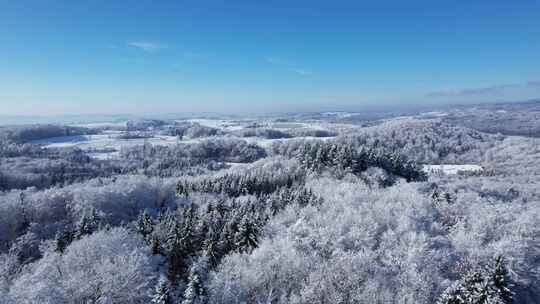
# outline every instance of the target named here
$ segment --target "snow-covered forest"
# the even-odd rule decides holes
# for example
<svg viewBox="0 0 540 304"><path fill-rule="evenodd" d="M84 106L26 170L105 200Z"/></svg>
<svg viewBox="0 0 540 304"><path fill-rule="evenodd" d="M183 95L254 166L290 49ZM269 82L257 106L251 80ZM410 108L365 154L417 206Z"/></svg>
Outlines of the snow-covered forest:
<svg viewBox="0 0 540 304"><path fill-rule="evenodd" d="M539 303L540 295L540 142L538 135L539 102L516 105L496 105L411 113L394 113L369 117L366 113L329 112L252 118L208 117L28 125L0 126L0 303L154 303L158 304L299 303L407 303L480 304Z"/></svg>

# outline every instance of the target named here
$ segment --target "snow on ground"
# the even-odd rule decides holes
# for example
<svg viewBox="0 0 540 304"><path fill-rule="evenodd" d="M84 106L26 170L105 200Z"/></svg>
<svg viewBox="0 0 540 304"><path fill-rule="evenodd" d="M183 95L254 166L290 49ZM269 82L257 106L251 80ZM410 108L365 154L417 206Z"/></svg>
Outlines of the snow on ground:
<svg viewBox="0 0 540 304"><path fill-rule="evenodd" d="M455 165L445 164L443 165L424 165L423 169L425 173L432 174L441 173L449 175L454 175L460 172L483 172L483 167L478 165L471 164L461 165Z"/></svg>
<svg viewBox="0 0 540 304"><path fill-rule="evenodd" d="M146 143L154 145L173 145L180 142L176 136L165 136L161 135L148 138L124 139L118 138L117 136L122 134L122 132L109 131L103 134L93 135L70 136L58 137L32 141L31 143L41 145L46 148L57 148L76 147L89 152L89 156L101 159L117 156L121 147L128 147L142 145Z"/></svg>
<svg viewBox="0 0 540 304"><path fill-rule="evenodd" d="M317 130L328 130L328 124L317 121L308 121L300 122L296 121L290 122L277 122L260 120L256 121L251 119L239 120L206 119L191 119L187 120L180 120L178 122L187 121L209 127L220 129L226 131L234 131L244 129L251 126L255 123L262 128L270 128L284 131L294 129L307 128Z"/></svg>
<svg viewBox="0 0 540 304"><path fill-rule="evenodd" d="M124 139L119 137L128 133L121 131L117 127L125 127L127 122L112 122L110 123L93 123L77 125L82 127L106 129L110 127L112 129L103 131L99 134L93 135L68 136L51 138L33 141L31 143L40 145L46 148L78 148L88 153L89 156L98 159L107 159L117 157L122 147L129 147L146 144L144 143L155 145L172 145L180 143L188 144L200 142L206 138L200 138L179 140L176 136L171 136L157 135L147 138L140 138ZM338 125L325 123L320 121L286 122L277 122L270 120L266 121L258 121L257 124L265 128L269 128L280 129L284 131L295 129L330 130ZM255 121L251 119L247 120L207 119L190 119L188 120L181 120L200 124L206 126L220 129L226 131L233 131L243 129L253 125ZM279 139L268 139L257 137L250 138L239 138L263 147L269 147L272 143L276 141L297 140L301 139L314 140L328 140L334 137L327 137L323 138L317 137L299 137Z"/></svg>
<svg viewBox="0 0 540 304"><path fill-rule="evenodd" d="M229 131L233 131L242 129L249 124L253 122L251 120L247 121L230 120L214 119L190 119L188 120L177 120L177 122L182 122L189 121L187 122L197 123L203 126L205 126L219 129Z"/></svg>
<svg viewBox="0 0 540 304"><path fill-rule="evenodd" d="M285 131L292 129L301 129L306 128L304 129L323 130L328 130L328 127L330 124L318 121L308 121L306 122L279 122L269 123L268 126L269 128ZM336 124L331 124L334 125L338 125Z"/></svg>
<svg viewBox="0 0 540 304"><path fill-rule="evenodd" d="M401 116L397 116L388 118L384 118L380 120L383 122L390 122L397 121L412 120L417 119L413 116L409 115L405 115Z"/></svg>
<svg viewBox="0 0 540 304"><path fill-rule="evenodd" d="M244 167L250 164L248 163L238 163L230 162L226 162L224 163L228 165L232 168Z"/></svg>
<svg viewBox="0 0 540 304"><path fill-rule="evenodd" d="M433 112L425 112L420 114L420 116L426 116L441 117L448 116L449 114L445 112L435 111L431 111Z"/></svg>
<svg viewBox="0 0 540 304"><path fill-rule="evenodd" d="M105 160L118 158L120 155L120 151L114 151L110 152L106 151L108 152L90 152L86 154L89 156L89 157L101 160Z"/></svg>
<svg viewBox="0 0 540 304"><path fill-rule="evenodd" d="M226 121L225 120L213 119L190 119L188 120L179 120L179 122L183 122L186 121L194 123L197 123L203 126L211 127L220 129Z"/></svg>
<svg viewBox="0 0 540 304"><path fill-rule="evenodd" d="M124 127L124 129L127 125L127 121L122 121L124 122L106 122L96 123L76 124L72 126L79 127L83 127L92 129L99 128L120 128Z"/></svg>
<svg viewBox="0 0 540 304"><path fill-rule="evenodd" d="M336 137L299 137L289 138L273 139L269 139L257 137L250 137L248 138L241 138L243 139L250 143L253 143L258 145L264 148L267 148L271 146L274 142L281 141L302 140L321 140L323 141L333 139Z"/></svg>
<svg viewBox="0 0 540 304"><path fill-rule="evenodd" d="M361 114L360 113L354 112L334 111L336 112L325 112L321 113L321 115L326 116L335 116L338 118L348 118L357 115Z"/></svg>

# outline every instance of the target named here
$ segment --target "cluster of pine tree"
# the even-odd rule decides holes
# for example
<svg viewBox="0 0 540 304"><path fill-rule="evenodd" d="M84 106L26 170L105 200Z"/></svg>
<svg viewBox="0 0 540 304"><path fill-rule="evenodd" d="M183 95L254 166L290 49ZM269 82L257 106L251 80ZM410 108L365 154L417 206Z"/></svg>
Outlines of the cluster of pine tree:
<svg viewBox="0 0 540 304"><path fill-rule="evenodd" d="M500 256L495 259L495 264L482 271L473 271L468 273L460 280L446 290L441 296L436 304L509 304L513 303L513 294L510 289L511 285L506 268L504 264L504 259Z"/></svg>
<svg viewBox="0 0 540 304"><path fill-rule="evenodd" d="M181 298L185 304L190 303L204 303L205 290L204 285L206 274L217 266L223 257L233 252L248 253L258 246L262 229L269 219L288 205L295 204L302 206L320 204L320 199L309 190L304 187L283 187L272 193L245 201L223 197L201 209L191 205L181 210L161 212L154 220L147 212L142 213L136 222L135 229L144 239L155 255L161 255L165 257L167 269L167 277L161 279L156 288L156 294L154 303L171 303L166 299L173 298Z"/></svg>
<svg viewBox="0 0 540 304"><path fill-rule="evenodd" d="M74 240L78 240L87 235L89 235L100 229L101 224L100 217L96 210L92 208L88 208L90 209L85 210L81 218L78 222L73 229L67 229L61 232L56 235L55 244L55 251L62 253Z"/></svg>
<svg viewBox="0 0 540 304"><path fill-rule="evenodd" d="M237 197L243 195L254 195L258 196L266 194L272 193L280 188L285 187L289 188L302 183L305 176L305 172L292 170L288 171L272 172L262 170L252 170L254 171L231 173L219 176L199 179L190 181L186 180L180 181L177 186L177 192L179 195L188 196L190 192L195 192L218 193L224 194L230 197Z"/></svg>
<svg viewBox="0 0 540 304"><path fill-rule="evenodd" d="M379 167L394 175L405 178L408 182L415 181L423 181L427 179L426 175L418 165L405 157L397 153L382 152L374 149L356 149L344 144L332 142L316 141L314 142L306 142L298 151L297 156L304 168L311 172L319 173L324 169L329 169L342 174L349 172L354 174L358 174L366 170L370 167Z"/></svg>

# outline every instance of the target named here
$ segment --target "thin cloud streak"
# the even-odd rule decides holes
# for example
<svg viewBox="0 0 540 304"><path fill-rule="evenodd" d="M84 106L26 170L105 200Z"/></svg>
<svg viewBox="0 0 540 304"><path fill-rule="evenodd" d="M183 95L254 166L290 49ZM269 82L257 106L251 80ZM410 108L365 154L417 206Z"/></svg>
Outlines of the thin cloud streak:
<svg viewBox="0 0 540 304"><path fill-rule="evenodd" d="M167 48L167 46L160 43L144 41L134 41L136 42L131 42L127 43L128 46L134 48L147 52L154 52Z"/></svg>
<svg viewBox="0 0 540 304"><path fill-rule="evenodd" d="M284 67L289 71L297 74L303 76L307 76L312 75L312 72L300 67L297 65L289 61L279 57L266 57L265 60L267 63L278 66Z"/></svg>
<svg viewBox="0 0 540 304"><path fill-rule="evenodd" d="M504 92L505 90L515 88L525 87L540 86L540 81L530 81L524 84L504 84L484 87L470 88L463 89L459 90L442 90L431 92L425 95L428 97L463 97L483 95L491 95L500 94Z"/></svg>
<svg viewBox="0 0 540 304"><path fill-rule="evenodd" d="M303 69L294 68L290 68L289 70L295 73L303 76L307 76L312 74L311 72Z"/></svg>

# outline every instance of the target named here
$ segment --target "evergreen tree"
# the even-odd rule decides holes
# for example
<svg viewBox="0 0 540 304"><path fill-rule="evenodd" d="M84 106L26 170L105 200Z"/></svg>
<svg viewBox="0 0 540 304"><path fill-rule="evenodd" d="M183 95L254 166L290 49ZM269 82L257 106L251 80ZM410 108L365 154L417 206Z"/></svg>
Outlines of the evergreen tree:
<svg viewBox="0 0 540 304"><path fill-rule="evenodd" d="M244 216L242 220L239 225L237 233L235 235L235 245L236 249L240 252L250 252L254 248L258 247L259 228L247 217L249 216Z"/></svg>
<svg viewBox="0 0 540 304"><path fill-rule="evenodd" d="M502 256L498 256L495 261L493 273L491 278L492 286L497 296L501 301L501 303L508 304L513 303L513 294L509 287L511 287L509 278L507 270L504 264L504 259Z"/></svg>
<svg viewBox="0 0 540 304"><path fill-rule="evenodd" d="M71 244L74 239L74 234L71 230L67 230L57 234L55 240L55 244L56 246L55 251L60 253L64 253L65 249Z"/></svg>
<svg viewBox="0 0 540 304"><path fill-rule="evenodd" d="M228 220L225 224L220 234L218 243L219 251L224 255L225 255L234 250L234 238L237 224L235 220L237 219L233 216L230 216Z"/></svg>
<svg viewBox="0 0 540 304"><path fill-rule="evenodd" d="M168 280L164 277L161 277L157 284L155 288L154 294L152 296L151 302L155 304L172 304L173 302L170 292L169 284Z"/></svg>
<svg viewBox="0 0 540 304"><path fill-rule="evenodd" d="M74 238L79 239L86 235L92 234L94 232L99 228L99 224L100 220L99 216L94 208L85 211L75 230Z"/></svg>
<svg viewBox="0 0 540 304"><path fill-rule="evenodd" d="M184 292L182 304L207 304L207 294L205 289L204 284L206 277L206 268L207 262L204 257L200 259L191 267L186 290Z"/></svg>
<svg viewBox="0 0 540 304"><path fill-rule="evenodd" d="M176 283L179 279L183 278L186 271L187 265L186 259L187 257L185 249L182 240L181 230L178 222L175 221L167 236L167 248L168 272L169 280Z"/></svg>
<svg viewBox="0 0 540 304"><path fill-rule="evenodd" d="M161 242L160 241L158 237L153 236L150 241L150 245L152 253L153 254L155 255L162 254Z"/></svg>
<svg viewBox="0 0 540 304"><path fill-rule="evenodd" d="M153 232L153 223L151 218L147 211L146 210L141 214L140 214L137 220L136 226L136 230L142 235L145 240L147 240L149 235Z"/></svg>
<svg viewBox="0 0 540 304"><path fill-rule="evenodd" d="M185 197L185 198L189 197L189 187L186 183L180 182L179 181L176 188L176 192L177 196Z"/></svg>
<svg viewBox="0 0 540 304"><path fill-rule="evenodd" d="M184 214L183 216L184 220L181 232L181 236L180 241L184 252L188 255L195 255L197 249L195 245L196 236L195 231L195 227L197 220L194 207L191 206L184 210Z"/></svg>
<svg viewBox="0 0 540 304"><path fill-rule="evenodd" d="M183 215L183 223L181 227L178 221L174 219L167 237L167 247L168 251L167 255L168 259L168 270L169 278L172 282L176 282L180 279L184 279L187 275L188 269L188 263L190 258L196 255L198 250L195 245L197 236L195 233L194 228L196 217L194 208L190 206L191 207L185 209Z"/></svg>
<svg viewBox="0 0 540 304"><path fill-rule="evenodd" d="M208 232L206 236L203 244L204 250L204 254L208 259L208 261L211 267L216 266L218 262L221 258L221 254L219 246L219 234L215 231L213 227L211 227Z"/></svg>
<svg viewBox="0 0 540 304"><path fill-rule="evenodd" d="M484 280L480 272L472 272L467 274L466 274L464 278L451 286L442 294L437 304L482 304L484 303L479 301L483 294L484 286Z"/></svg>
<svg viewBox="0 0 540 304"><path fill-rule="evenodd" d="M451 286L442 294L437 304L509 304L513 303L513 295L509 287L509 281L502 257L497 257L493 269L488 269L484 272L475 271L468 274L462 279Z"/></svg>

